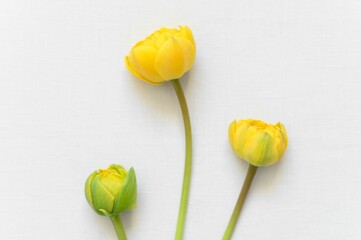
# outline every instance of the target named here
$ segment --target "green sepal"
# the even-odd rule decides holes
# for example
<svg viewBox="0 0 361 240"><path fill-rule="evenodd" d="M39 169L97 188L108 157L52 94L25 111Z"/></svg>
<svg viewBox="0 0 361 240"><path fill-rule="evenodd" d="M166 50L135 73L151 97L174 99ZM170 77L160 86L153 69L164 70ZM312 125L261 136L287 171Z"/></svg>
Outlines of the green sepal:
<svg viewBox="0 0 361 240"><path fill-rule="evenodd" d="M115 214L110 213L103 209L99 209L99 211L101 214L99 215L106 215L104 216L110 217L114 215Z"/></svg>
<svg viewBox="0 0 361 240"><path fill-rule="evenodd" d="M134 170L132 166L128 172L127 176L121 190L119 194L115 200L114 205L113 214L118 214L123 211L128 210L134 209L136 207L137 195L137 186L136 175Z"/></svg>

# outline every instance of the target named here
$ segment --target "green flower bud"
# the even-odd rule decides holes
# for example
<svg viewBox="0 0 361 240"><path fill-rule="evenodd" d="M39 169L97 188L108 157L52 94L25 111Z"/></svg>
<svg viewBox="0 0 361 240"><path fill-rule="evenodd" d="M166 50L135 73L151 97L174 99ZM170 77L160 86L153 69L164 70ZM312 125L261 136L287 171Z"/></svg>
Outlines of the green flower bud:
<svg viewBox="0 0 361 240"><path fill-rule="evenodd" d="M136 207L137 192L136 176L133 167L127 172L121 165L111 164L108 169L100 169L92 173L88 178L85 185L85 196L90 206L99 214L111 217L118 215L121 211L130 210Z"/></svg>

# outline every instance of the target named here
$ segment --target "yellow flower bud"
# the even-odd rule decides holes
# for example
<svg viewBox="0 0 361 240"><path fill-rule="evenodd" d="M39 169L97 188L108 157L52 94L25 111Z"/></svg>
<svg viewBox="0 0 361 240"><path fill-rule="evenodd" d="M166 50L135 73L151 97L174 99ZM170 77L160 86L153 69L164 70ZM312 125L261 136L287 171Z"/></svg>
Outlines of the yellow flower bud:
<svg viewBox="0 0 361 240"><path fill-rule="evenodd" d="M100 215L115 216L125 210L129 210L136 207L137 192L136 177L133 167L128 172L120 165L113 164L107 169L100 169L92 173L88 178L85 185L85 192L86 198L90 206Z"/></svg>
<svg viewBox="0 0 361 240"><path fill-rule="evenodd" d="M265 123L264 121L248 119L248 120L233 121L229 128L229 140L233 149L239 157L245 160L249 163L255 166L268 166L277 162L283 156L288 144L288 138L286 130L282 124L278 123L274 125Z"/></svg>
<svg viewBox="0 0 361 240"><path fill-rule="evenodd" d="M146 38L146 39L139 42L132 48L128 56L125 57L125 64L129 71L139 78L151 84L159 84L163 82L180 78L192 67L195 57L196 47L192 32L188 26L180 26L179 29L175 29L161 28Z"/></svg>

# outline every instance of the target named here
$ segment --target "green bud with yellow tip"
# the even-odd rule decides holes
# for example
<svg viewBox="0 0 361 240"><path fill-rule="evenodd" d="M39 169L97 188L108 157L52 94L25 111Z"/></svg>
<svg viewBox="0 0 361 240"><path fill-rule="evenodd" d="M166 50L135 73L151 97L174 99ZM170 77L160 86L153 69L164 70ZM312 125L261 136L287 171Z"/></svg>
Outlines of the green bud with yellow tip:
<svg viewBox="0 0 361 240"><path fill-rule="evenodd" d="M112 164L106 169L99 169L91 174L86 181L85 188L85 195L89 204L97 214L108 216L111 219L117 233L118 239L126 240L126 236L119 214L123 211L134 209L136 207L137 193L137 187L135 171L132 167L128 172L121 165Z"/></svg>
<svg viewBox="0 0 361 240"><path fill-rule="evenodd" d="M113 216L118 214L123 211L132 209L136 207L137 191L136 176L133 168L131 168L128 173L121 165L111 164L108 169L100 169L92 173L88 178L85 185L85 192L86 198L90 206L100 215Z"/></svg>

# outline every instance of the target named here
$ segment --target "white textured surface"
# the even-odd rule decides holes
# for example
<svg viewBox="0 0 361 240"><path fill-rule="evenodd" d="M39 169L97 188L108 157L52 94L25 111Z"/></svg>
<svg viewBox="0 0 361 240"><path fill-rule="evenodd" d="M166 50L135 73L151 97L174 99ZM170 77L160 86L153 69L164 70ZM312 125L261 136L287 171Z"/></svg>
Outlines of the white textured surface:
<svg viewBox="0 0 361 240"><path fill-rule="evenodd" d="M361 80L361 2L357 0L273 0L218 1L214 0L189 1L59 0L14 1L1 1L0 16L0 219L0 239L116 239L110 220L93 213L85 201L83 187L86 178L95 168L106 167L113 162L135 167L139 186L139 208L123 216L129 239L164 240L173 239L178 208L183 167L184 141L182 120L177 100L170 84L154 87L135 79L124 67L123 59L133 44L161 26L189 25L194 33L198 49L195 66L182 81L190 109L194 135L194 167L185 240L220 240L245 177L246 164L235 157L228 143L227 130L229 123L236 118L258 118L271 122L282 121L289 132L289 148L282 161L276 165L258 172L233 239L282 240L321 240L360 240L361 198L361 142Z"/></svg>

